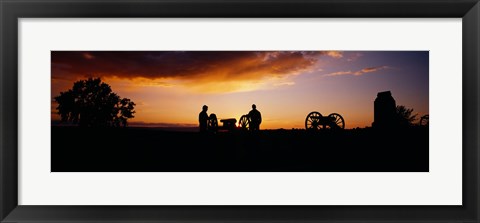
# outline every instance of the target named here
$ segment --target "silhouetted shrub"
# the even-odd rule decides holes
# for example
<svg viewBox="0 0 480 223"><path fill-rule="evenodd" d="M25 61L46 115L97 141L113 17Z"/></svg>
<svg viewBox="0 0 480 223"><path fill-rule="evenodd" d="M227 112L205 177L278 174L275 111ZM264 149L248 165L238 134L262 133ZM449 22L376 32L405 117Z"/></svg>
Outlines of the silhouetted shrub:
<svg viewBox="0 0 480 223"><path fill-rule="evenodd" d="M416 114L412 115L413 109L410 109L405 106L401 105L397 105L399 106L396 106L396 113L398 121L398 124L401 126L409 126L413 125L416 119L418 114Z"/></svg>

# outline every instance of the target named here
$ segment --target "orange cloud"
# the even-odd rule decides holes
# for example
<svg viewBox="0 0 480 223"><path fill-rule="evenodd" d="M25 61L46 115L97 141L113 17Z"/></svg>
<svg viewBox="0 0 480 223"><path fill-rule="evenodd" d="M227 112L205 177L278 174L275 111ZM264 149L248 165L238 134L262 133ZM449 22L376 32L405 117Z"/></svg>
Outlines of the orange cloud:
<svg viewBox="0 0 480 223"><path fill-rule="evenodd" d="M327 76L335 76L346 75L350 75L355 73L351 71L337 71L339 72L335 72L324 75Z"/></svg>
<svg viewBox="0 0 480 223"><path fill-rule="evenodd" d="M328 51L327 54L329 56L333 58L334 58L338 59L343 57L343 53L339 51Z"/></svg>
<svg viewBox="0 0 480 223"><path fill-rule="evenodd" d="M375 72L379 70L386 69L390 68L387 66L381 66L379 67L370 67L362 69L361 71L362 75L364 73Z"/></svg>
<svg viewBox="0 0 480 223"><path fill-rule="evenodd" d="M360 76L366 73L376 72L377 71L391 68L388 66L380 66L376 67L370 67L364 68L358 71L352 72L354 71L340 71L327 74L323 75L326 76L334 76L349 75Z"/></svg>

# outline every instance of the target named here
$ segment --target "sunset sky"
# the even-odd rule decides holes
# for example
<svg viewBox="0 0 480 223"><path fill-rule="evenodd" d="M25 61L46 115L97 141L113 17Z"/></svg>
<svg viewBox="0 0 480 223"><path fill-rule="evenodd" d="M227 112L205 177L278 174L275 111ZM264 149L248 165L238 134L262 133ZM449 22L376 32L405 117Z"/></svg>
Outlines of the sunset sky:
<svg viewBox="0 0 480 223"><path fill-rule="evenodd" d="M305 118L312 111L317 111L325 116L334 112L344 116L346 128L364 127L370 126L373 121L373 103L378 92L390 90L398 105L404 105L420 115L428 114L429 90L429 51L88 51L51 51L52 93L52 120L59 120L53 98L72 87L74 81L94 77L98 77L111 86L113 91L122 97L130 98L137 104L135 117L128 122L132 125L155 124L152 126L197 126L199 113L204 105L209 105L208 114L215 113L219 119L228 118L239 118L250 111L252 104L256 104L263 117L261 129L294 128L304 128Z"/></svg>

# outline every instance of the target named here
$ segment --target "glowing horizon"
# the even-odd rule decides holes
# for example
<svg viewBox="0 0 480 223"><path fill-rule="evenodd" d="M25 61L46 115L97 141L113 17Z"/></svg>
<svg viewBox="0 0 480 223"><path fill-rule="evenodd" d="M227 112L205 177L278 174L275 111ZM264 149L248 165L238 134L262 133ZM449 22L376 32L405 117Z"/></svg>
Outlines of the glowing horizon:
<svg viewBox="0 0 480 223"><path fill-rule="evenodd" d="M305 117L312 111L317 111L325 116L331 113L339 113L345 120L346 128L350 128L371 126L373 119L373 103L378 92L390 90L398 105L404 105L420 115L428 114L429 58L429 51L226 51L51 51L52 89L52 120L59 120L53 98L61 92L70 89L75 81L92 77L98 77L111 86L113 91L122 97L129 98L137 104L135 117L128 123L154 123L169 126L198 126L198 115L203 105L209 105L208 113L215 113L219 119L232 118L239 120L240 116L249 112L252 104L256 104L263 117L261 129L279 129L304 128Z"/></svg>

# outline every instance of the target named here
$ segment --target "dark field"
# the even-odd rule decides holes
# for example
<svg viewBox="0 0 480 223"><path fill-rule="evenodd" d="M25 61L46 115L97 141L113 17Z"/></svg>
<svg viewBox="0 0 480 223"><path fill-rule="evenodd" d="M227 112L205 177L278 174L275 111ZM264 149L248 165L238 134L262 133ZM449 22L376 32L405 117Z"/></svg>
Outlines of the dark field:
<svg viewBox="0 0 480 223"><path fill-rule="evenodd" d="M428 128L415 127L394 131L375 131L371 129L360 129L335 132L308 132L304 130L265 130L253 134L249 132L225 132L203 135L197 132L179 132L150 128L113 128L99 129L68 127L52 127L52 172L429 172L429 157Z"/></svg>

